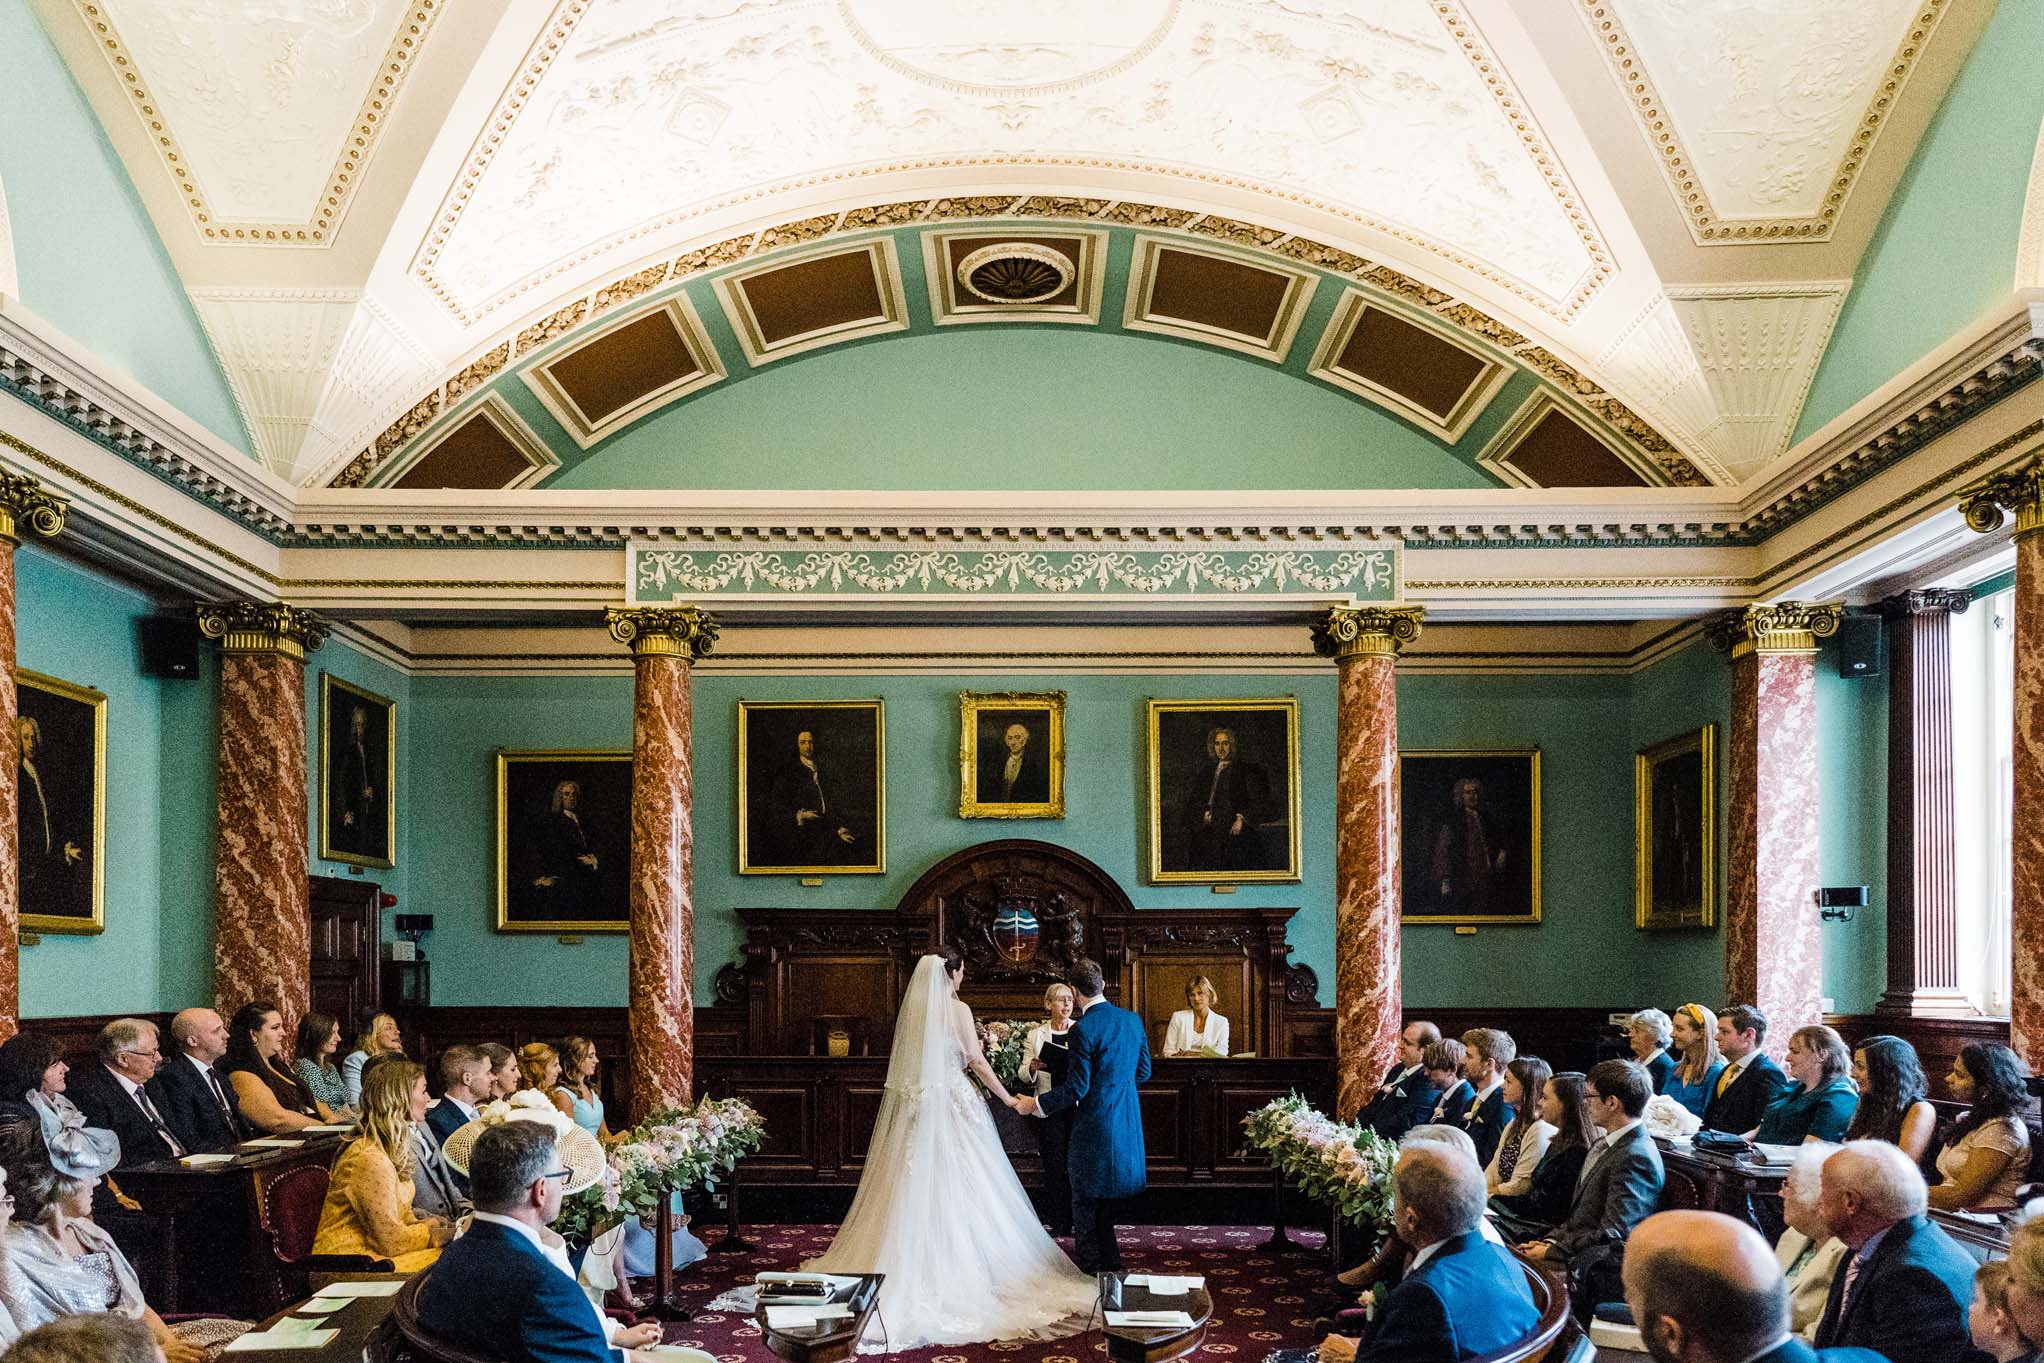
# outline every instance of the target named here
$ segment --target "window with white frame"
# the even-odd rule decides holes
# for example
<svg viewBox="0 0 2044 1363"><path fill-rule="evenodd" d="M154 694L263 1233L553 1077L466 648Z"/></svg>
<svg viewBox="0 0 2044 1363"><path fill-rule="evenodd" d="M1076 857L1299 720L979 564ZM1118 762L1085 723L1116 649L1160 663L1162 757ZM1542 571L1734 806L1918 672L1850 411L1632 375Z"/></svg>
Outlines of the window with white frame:
<svg viewBox="0 0 2044 1363"><path fill-rule="evenodd" d="M1975 598L1966 612L1952 619L1953 814L1956 837L1957 944L1960 987L1976 1008L1991 1016L2007 1016L2010 1007L2011 971L2013 668L2013 590L2007 588Z"/></svg>

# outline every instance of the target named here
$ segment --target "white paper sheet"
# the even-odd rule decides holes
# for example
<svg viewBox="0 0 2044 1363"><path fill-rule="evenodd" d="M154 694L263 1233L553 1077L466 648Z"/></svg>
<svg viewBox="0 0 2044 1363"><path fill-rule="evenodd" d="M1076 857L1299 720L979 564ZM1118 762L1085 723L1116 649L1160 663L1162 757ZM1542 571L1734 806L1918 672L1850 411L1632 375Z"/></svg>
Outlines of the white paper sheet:
<svg viewBox="0 0 2044 1363"><path fill-rule="evenodd" d="M826 1321L851 1318L850 1308L840 1303L815 1306L788 1306L770 1305L766 1307L767 1326L772 1329L783 1330L807 1328Z"/></svg>
<svg viewBox="0 0 2044 1363"><path fill-rule="evenodd" d="M1180 1276L1145 1274L1134 1274L1125 1278L1125 1283L1130 1286L1145 1288L1154 1296L1178 1296L1204 1287L1204 1277L1200 1275L1186 1275Z"/></svg>
<svg viewBox="0 0 2044 1363"><path fill-rule="evenodd" d="M305 1140L273 1137L250 1140L242 1143L243 1149L283 1149L300 1148L306 1144Z"/></svg>
<svg viewBox="0 0 2044 1363"><path fill-rule="evenodd" d="M349 1281L345 1280L331 1283L320 1289L316 1296L331 1298L366 1297L395 1296L403 1286L403 1280L383 1280Z"/></svg>
<svg viewBox="0 0 2044 1363"><path fill-rule="evenodd" d="M231 1153L199 1153L182 1157L179 1162L188 1167L202 1167L219 1164L230 1163L234 1157Z"/></svg>
<svg viewBox="0 0 2044 1363"><path fill-rule="evenodd" d="M312 1350L324 1347L340 1334L337 1329L319 1329L300 1333L252 1332L241 1336L226 1345L223 1352L266 1350Z"/></svg>
<svg viewBox="0 0 2044 1363"><path fill-rule="evenodd" d="M1189 1313L1182 1311L1109 1311L1104 1313L1108 1327L1163 1328L1176 1327L1190 1328L1194 1323Z"/></svg>

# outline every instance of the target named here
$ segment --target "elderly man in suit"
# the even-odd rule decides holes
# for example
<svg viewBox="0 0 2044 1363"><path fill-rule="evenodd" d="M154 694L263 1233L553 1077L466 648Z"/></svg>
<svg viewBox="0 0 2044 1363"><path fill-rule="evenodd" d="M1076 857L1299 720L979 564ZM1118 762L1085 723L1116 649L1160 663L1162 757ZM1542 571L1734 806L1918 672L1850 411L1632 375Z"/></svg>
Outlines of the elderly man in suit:
<svg viewBox="0 0 2044 1363"><path fill-rule="evenodd" d="M190 1152L163 1117L164 1096L155 1079L163 1060L157 1025L145 1019L118 1018L104 1025L95 1043L99 1064L69 1075L67 1093L93 1126L112 1131L120 1140L121 1160L116 1170L149 1161L181 1157Z"/></svg>
<svg viewBox="0 0 2044 1363"><path fill-rule="evenodd" d="M1379 1086L1354 1119L1357 1125L1365 1126L1394 1141L1427 1119L1440 1095L1430 1084L1423 1061L1426 1047L1440 1040L1439 1028L1429 1021L1409 1022L1400 1033L1397 1067L1386 1073Z"/></svg>
<svg viewBox="0 0 2044 1363"><path fill-rule="evenodd" d="M1592 1067L1585 1077L1585 1098L1591 1119L1602 1133L1586 1155L1568 1220L1547 1239L1520 1246L1529 1258L1567 1264L1578 1311L1587 1316L1599 1302L1617 1300L1620 1294L1619 1273L1626 1242L1634 1227L1654 1211L1666 1177L1658 1149L1639 1121L1652 1092L1648 1073L1634 1061L1606 1060Z"/></svg>
<svg viewBox="0 0 2044 1363"><path fill-rule="evenodd" d="M216 1011L208 1008L190 1008L177 1013L170 1022L170 1035L177 1054L167 1057L153 1084L163 1097L162 1118L189 1151L219 1151L229 1149L255 1133L245 1125L234 1090L215 1069L216 1062L226 1054L229 1029Z"/></svg>
<svg viewBox="0 0 2044 1363"><path fill-rule="evenodd" d="M1967 1319L1976 1265L1963 1248L1927 1217L1927 1189L1920 1171L1898 1147L1880 1140L1850 1141L1824 1163L1820 1207L1824 1220L1849 1251L1835 1275L1815 1339L1818 1347L1861 1345L1897 1363L1987 1363L1971 1341Z"/></svg>
<svg viewBox="0 0 2044 1363"><path fill-rule="evenodd" d="M1881 1355L1857 1347L1816 1352L1791 1333L1788 1290L1782 1272L1762 1238L1751 1227L1719 1213L1686 1210L1660 1213L1642 1222L1632 1235L1623 1270L1625 1298L1649 1356L1657 1363L1882 1363Z"/></svg>
<svg viewBox="0 0 2044 1363"><path fill-rule="evenodd" d="M1741 1134L1756 1129L1767 1106L1791 1086L1791 1079L1761 1050L1769 1021L1758 1007L1737 1003L1719 1014L1717 1036L1720 1051L1727 1063L1702 1114L1703 1129Z"/></svg>

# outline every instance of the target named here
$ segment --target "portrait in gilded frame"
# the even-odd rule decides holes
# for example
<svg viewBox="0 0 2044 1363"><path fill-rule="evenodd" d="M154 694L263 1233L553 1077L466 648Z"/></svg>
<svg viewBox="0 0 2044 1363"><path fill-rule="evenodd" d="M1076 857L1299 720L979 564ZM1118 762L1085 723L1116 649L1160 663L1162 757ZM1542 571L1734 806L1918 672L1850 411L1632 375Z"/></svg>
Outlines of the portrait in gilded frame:
<svg viewBox="0 0 2044 1363"><path fill-rule="evenodd" d="M1298 705L1295 697L1230 700L1147 700L1150 879L1151 883L1274 883L1300 880Z"/></svg>
<svg viewBox="0 0 2044 1363"><path fill-rule="evenodd" d="M554 751L499 751L496 755L496 930L509 932L623 932L629 929L629 866L633 763L630 751L562 750Z"/></svg>
<svg viewBox="0 0 2044 1363"><path fill-rule="evenodd" d="M394 866L396 817L395 802L396 741L395 702L323 672L321 677L320 762L321 812L319 858L367 867L387 868Z"/></svg>
<svg viewBox="0 0 2044 1363"><path fill-rule="evenodd" d="M1640 749L1635 757L1636 926L1650 929L1708 927L1715 923L1716 858L1715 724Z"/></svg>
<svg viewBox="0 0 2044 1363"><path fill-rule="evenodd" d="M1399 757L1400 815L1403 827L1401 920L1407 923L1486 924L1535 924L1541 921L1541 784L1538 748L1473 750L1401 750Z"/></svg>
<svg viewBox="0 0 2044 1363"><path fill-rule="evenodd" d="M960 692L960 816L966 818L1064 818L1065 749L1064 732L1065 692Z"/></svg>
<svg viewBox="0 0 2044 1363"><path fill-rule="evenodd" d="M738 720L739 871L743 874L881 873L885 870L886 814L884 705L879 699L837 701L740 701Z"/></svg>
<svg viewBox="0 0 2044 1363"><path fill-rule="evenodd" d="M20 920L23 931L94 935L104 930L104 849L107 697L100 691L26 670L17 671L18 712L15 724L19 748L18 860Z"/></svg>

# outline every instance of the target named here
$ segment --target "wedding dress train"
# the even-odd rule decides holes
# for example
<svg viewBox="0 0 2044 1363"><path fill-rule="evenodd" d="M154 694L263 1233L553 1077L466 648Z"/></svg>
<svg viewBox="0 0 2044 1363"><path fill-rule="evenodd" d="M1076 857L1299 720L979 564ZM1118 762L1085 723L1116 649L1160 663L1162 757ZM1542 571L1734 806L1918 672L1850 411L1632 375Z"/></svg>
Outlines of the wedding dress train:
<svg viewBox="0 0 2044 1363"><path fill-rule="evenodd" d="M980 1054L968 1007L956 998L942 956L922 957L899 1015L885 1090L866 1164L852 1208L828 1250L804 1268L839 1273L884 1272L878 1315L861 1344L862 1351L901 1349L1013 1339L1054 1339L1083 1330L1096 1302L1096 1282L1076 1268L1043 1229L1000 1143L986 1099L965 1071L970 1059Z"/></svg>

